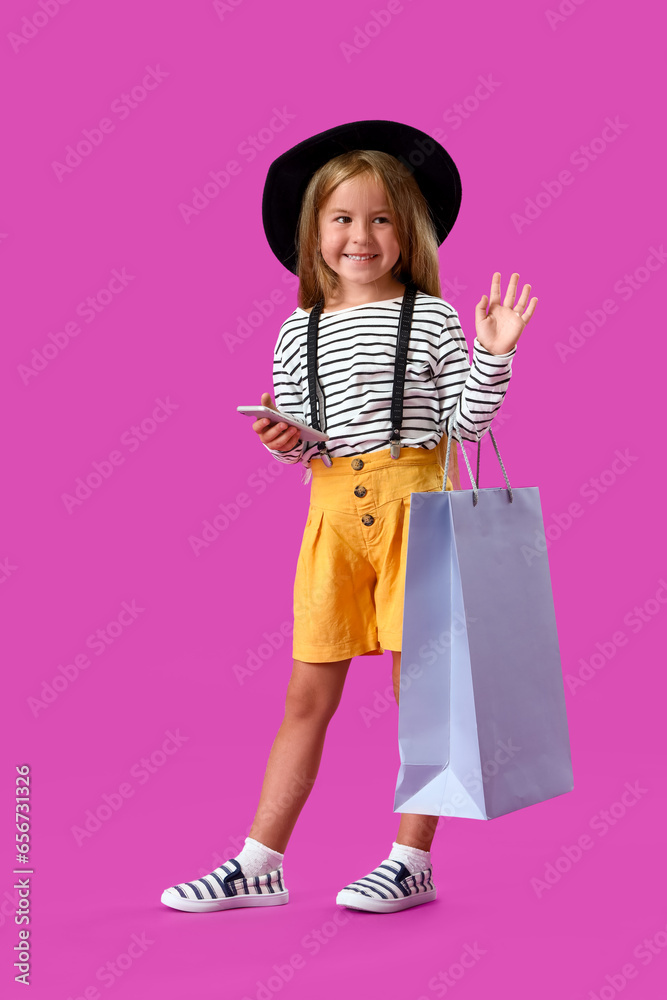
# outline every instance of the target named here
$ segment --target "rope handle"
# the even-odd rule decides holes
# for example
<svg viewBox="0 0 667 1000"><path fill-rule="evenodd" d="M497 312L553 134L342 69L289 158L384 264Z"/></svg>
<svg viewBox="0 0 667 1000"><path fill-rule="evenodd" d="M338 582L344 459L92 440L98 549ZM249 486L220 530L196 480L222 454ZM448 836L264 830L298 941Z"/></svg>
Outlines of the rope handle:
<svg viewBox="0 0 667 1000"><path fill-rule="evenodd" d="M458 424L454 416L452 421L451 428L461 446L461 448L468 473L472 485L473 501L473 506L478 505L481 437L477 442L477 477L473 476L472 469L463 442ZM488 432L501 467L508 492L509 502L513 502L513 491L493 433L489 426ZM446 491L446 485L450 459L452 434L448 434L444 476L442 491Z"/></svg>

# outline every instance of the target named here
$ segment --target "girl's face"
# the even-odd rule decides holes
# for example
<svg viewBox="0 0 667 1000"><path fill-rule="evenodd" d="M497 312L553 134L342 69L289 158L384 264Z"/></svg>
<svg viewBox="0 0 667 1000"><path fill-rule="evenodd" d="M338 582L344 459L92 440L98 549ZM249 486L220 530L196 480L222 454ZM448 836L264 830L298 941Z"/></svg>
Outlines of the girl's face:
<svg viewBox="0 0 667 1000"><path fill-rule="evenodd" d="M340 277L343 287L364 285L374 283L379 289L392 282L390 273L400 256L400 249L392 216L383 186L370 177L366 176L343 181L330 195L319 212L320 246L322 256L329 267Z"/></svg>

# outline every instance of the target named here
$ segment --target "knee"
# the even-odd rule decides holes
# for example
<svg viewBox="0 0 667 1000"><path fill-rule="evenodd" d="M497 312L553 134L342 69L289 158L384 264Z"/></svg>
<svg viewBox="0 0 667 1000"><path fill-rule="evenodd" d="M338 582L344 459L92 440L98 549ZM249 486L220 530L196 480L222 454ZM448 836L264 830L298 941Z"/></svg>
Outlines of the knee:
<svg viewBox="0 0 667 1000"><path fill-rule="evenodd" d="M285 706L285 716L295 720L309 721L317 723L327 724L333 716L340 702L340 695L334 696L309 685L300 684L290 681L287 690Z"/></svg>

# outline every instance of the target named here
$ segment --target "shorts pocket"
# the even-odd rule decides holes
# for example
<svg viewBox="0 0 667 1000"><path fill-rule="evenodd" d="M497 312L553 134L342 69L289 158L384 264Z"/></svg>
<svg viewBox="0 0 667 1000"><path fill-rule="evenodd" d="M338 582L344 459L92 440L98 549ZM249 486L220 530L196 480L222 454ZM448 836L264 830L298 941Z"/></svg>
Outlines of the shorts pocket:
<svg viewBox="0 0 667 1000"><path fill-rule="evenodd" d="M307 516L306 522L304 528L304 537L307 530L320 518L322 513L322 509L318 507L313 507L311 506L308 511Z"/></svg>
<svg viewBox="0 0 667 1000"><path fill-rule="evenodd" d="M408 501L409 506L410 497L412 493L422 493L427 492L442 491L444 479L444 471L438 464L430 467L421 478L421 482L415 482L409 493L404 494L404 500Z"/></svg>
<svg viewBox="0 0 667 1000"><path fill-rule="evenodd" d="M316 568L318 560L317 544L320 533L323 511L317 507L309 511L304 529L296 567L293 592L294 598L294 611L295 619L301 617L308 616L311 605L321 599L321 592L322 588L316 577Z"/></svg>

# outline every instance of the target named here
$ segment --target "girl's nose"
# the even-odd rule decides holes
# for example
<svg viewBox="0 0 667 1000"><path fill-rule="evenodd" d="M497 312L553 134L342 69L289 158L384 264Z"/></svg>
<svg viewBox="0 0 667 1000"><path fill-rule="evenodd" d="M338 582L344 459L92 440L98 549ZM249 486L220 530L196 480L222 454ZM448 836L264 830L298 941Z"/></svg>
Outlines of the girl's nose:
<svg viewBox="0 0 667 1000"><path fill-rule="evenodd" d="M352 235L354 243L365 244L371 242L370 228L367 224L359 223L355 225Z"/></svg>

